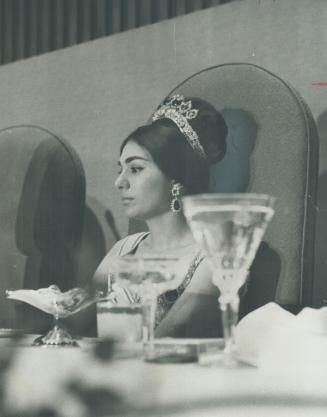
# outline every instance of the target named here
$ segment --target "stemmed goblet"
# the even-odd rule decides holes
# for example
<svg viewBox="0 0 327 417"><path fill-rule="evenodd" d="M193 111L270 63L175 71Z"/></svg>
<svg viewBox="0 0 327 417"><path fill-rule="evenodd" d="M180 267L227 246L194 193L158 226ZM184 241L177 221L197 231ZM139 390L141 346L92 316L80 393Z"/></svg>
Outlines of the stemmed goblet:
<svg viewBox="0 0 327 417"><path fill-rule="evenodd" d="M223 332L225 344L223 360L226 366L231 368L237 364L237 355L234 336L235 328L238 320L239 302L239 290L246 281L249 270L266 229L274 213L274 198L268 195L260 194L239 193L221 194L214 193L183 197L183 210L195 239L203 248L206 254L213 273L213 283L219 288L220 295L218 300L222 315Z"/></svg>
<svg viewBox="0 0 327 417"><path fill-rule="evenodd" d="M180 285L183 280L183 275L176 273L179 259L175 257L152 254L151 255L141 256L126 255L118 260L115 266L113 274L114 280L125 292L132 305L138 304L142 306L143 325L143 350L144 358L148 360L155 359L155 349L154 344L157 309L157 300L159 296L167 291L174 290Z"/></svg>

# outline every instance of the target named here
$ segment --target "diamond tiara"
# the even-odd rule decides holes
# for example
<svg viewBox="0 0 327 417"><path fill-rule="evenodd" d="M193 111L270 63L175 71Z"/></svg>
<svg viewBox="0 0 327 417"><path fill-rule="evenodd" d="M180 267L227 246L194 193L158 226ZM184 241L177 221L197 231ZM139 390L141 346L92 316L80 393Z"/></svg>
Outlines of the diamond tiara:
<svg viewBox="0 0 327 417"><path fill-rule="evenodd" d="M175 123L182 134L184 135L191 146L202 158L206 158L205 152L200 142L197 133L193 129L189 123L188 120L196 118L198 114L199 110L192 108L192 104L191 100L185 101L184 95L178 94L166 99L155 112L152 117L152 121L158 120L163 118L167 118L171 120Z"/></svg>

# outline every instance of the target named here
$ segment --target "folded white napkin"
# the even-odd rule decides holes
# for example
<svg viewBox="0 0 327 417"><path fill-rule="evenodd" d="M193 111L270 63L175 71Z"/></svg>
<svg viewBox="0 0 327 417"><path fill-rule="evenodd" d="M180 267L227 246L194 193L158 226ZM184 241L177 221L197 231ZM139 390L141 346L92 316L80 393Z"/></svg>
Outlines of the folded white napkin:
<svg viewBox="0 0 327 417"><path fill-rule="evenodd" d="M262 369L275 370L290 370L294 371L305 370L327 372L327 307L317 309L305 308L297 315L293 315L274 303L269 303L244 317L236 327L236 343L240 359Z"/></svg>

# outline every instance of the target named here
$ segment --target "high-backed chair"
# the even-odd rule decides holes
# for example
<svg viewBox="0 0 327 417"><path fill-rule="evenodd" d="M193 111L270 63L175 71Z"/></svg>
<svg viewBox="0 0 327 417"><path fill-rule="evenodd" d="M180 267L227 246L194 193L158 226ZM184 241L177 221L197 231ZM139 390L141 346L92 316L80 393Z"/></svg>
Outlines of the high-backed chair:
<svg viewBox="0 0 327 417"><path fill-rule="evenodd" d="M174 89L169 95L178 92L186 96L196 96L211 102L224 116L229 128L227 153L223 161L212 168L211 190L218 192L246 192L269 193L277 198L275 215L265 236L265 240L273 250L277 252L281 262L280 275L275 300L293 310L298 310L301 306L312 306L312 288L314 245L314 231L316 188L318 165L318 145L316 127L308 107L294 89L282 79L261 67L245 63L233 63L208 68L188 78ZM268 262L267 271L271 267Z"/></svg>
<svg viewBox="0 0 327 417"><path fill-rule="evenodd" d="M77 284L76 267L76 259L82 235L83 219L85 204L85 175L80 159L68 143L51 132L37 126L14 126L0 131L0 303L0 327L15 327L38 331L42 331L44 316L24 304L17 303L5 299L5 290L25 288L35 289L56 283L63 291L71 288Z"/></svg>

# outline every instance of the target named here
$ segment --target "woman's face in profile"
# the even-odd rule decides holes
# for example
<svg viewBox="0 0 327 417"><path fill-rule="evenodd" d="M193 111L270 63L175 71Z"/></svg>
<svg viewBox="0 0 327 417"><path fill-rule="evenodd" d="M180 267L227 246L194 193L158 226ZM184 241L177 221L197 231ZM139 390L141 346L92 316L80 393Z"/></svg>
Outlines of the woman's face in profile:
<svg viewBox="0 0 327 417"><path fill-rule="evenodd" d="M155 163L149 152L144 148L132 141L128 141L121 154L119 161L119 174L115 182L115 186L119 190L126 215L130 218L134 218L146 221L147 220L166 212L170 209L171 195L171 181L166 177Z"/></svg>

